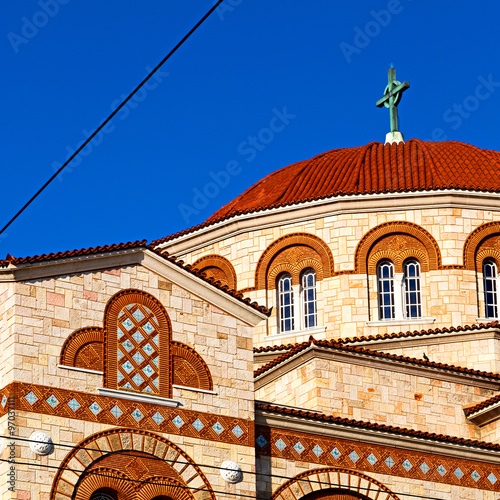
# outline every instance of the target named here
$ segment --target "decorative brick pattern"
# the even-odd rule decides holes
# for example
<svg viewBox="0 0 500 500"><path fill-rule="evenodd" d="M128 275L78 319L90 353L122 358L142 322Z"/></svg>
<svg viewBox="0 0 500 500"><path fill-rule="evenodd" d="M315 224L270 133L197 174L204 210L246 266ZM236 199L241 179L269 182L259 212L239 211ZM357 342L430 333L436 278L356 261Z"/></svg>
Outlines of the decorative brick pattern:
<svg viewBox="0 0 500 500"><path fill-rule="evenodd" d="M389 235L396 234L405 235L417 240L426 249L428 258L424 262L428 265L428 269L423 270L438 270L441 266L441 253L438 244L431 234L417 224L405 221L399 221L395 222L389 222L379 225L367 232L359 242L356 248L355 255L355 274L365 274L368 270L368 258L372 250L381 239ZM419 248L412 244L410 248L421 251ZM387 246L391 246L392 240L388 240ZM398 254L404 250L400 247L399 251L395 250Z"/></svg>
<svg viewBox="0 0 500 500"><path fill-rule="evenodd" d="M281 237L273 242L263 253L256 267L255 274L255 290L265 289L268 282L268 276L271 271L273 262L281 252L291 247L300 247L301 251L299 257L303 260L310 260L310 265L306 266L315 268L317 276L318 281L333 275L334 269L334 263L331 251L326 243L315 235L303 233L295 233ZM321 264L321 269L317 269L318 265L315 263L319 260Z"/></svg>
<svg viewBox="0 0 500 500"><path fill-rule="evenodd" d="M381 483L363 474L350 470L338 468L323 468L308 471L297 475L281 486L272 496L272 500L286 500L307 495L308 500L348 500L352 499L379 500L400 500L398 496L393 493Z"/></svg>
<svg viewBox="0 0 500 500"><path fill-rule="evenodd" d="M166 398L171 397L172 386L171 345L171 326L169 318L162 304L153 296L143 291L128 289L115 294L107 303L104 315L104 340L105 344L104 371L104 386L113 389L119 389L125 383L124 387L136 391L149 386L138 372L138 367L144 363L152 369L151 377L156 376L155 393ZM128 373L122 362L120 355L131 354L143 352L147 345L160 355L155 357L157 364L153 369L147 361L130 363L131 368ZM143 306L142 319L132 321L133 315L124 320L124 311L131 307L133 311L137 311L135 304ZM129 349L121 337L128 334L138 338L128 339ZM129 373L135 374L136 380L129 380L124 377ZM150 315L155 318L153 326L148 320Z"/></svg>
<svg viewBox="0 0 500 500"><path fill-rule="evenodd" d="M161 495L182 500L216 500L211 485L201 470L183 450L164 438L153 433L122 428L100 432L87 438L68 454L62 463L54 479L50 496L51 500L61 500L70 499L81 500L88 499L92 493L100 488L110 488L117 492L119 497L131 500L143 500ZM69 472L67 468L82 470L82 472ZM76 494L72 496L76 485L78 488Z"/></svg>
<svg viewBox="0 0 500 500"><path fill-rule="evenodd" d="M495 221L482 224L473 231L466 239L463 249L463 267L467 270L476 270L476 252L482 241L491 236L500 233L500 222Z"/></svg>
<svg viewBox="0 0 500 500"><path fill-rule="evenodd" d="M500 491L500 466L438 455L394 448L387 446L364 443L272 428L264 426L256 426L256 454L282 458L286 460L317 463L325 466L346 468L361 472L369 472L396 476L418 480L423 480L494 491ZM318 456L315 450L318 446L325 451ZM297 452L296 445L301 442L301 452ZM457 468L461 469L459 474Z"/></svg>
<svg viewBox="0 0 500 500"><path fill-rule="evenodd" d="M212 277L221 282L222 285L226 285L231 289L237 290L237 277L234 268L229 260L219 255L209 255L198 259L191 267L205 273L208 277Z"/></svg>
<svg viewBox="0 0 500 500"><path fill-rule="evenodd" d="M66 340L61 350L60 361L60 365L103 371L102 359L103 357L103 339L104 333L102 328L89 327L76 330Z"/></svg>
<svg viewBox="0 0 500 500"><path fill-rule="evenodd" d="M102 423L115 426L123 426L198 438L225 443L247 446L254 446L253 421L177 408L171 408L149 403L144 403L55 388L32 384L14 383L0 390L0 399L16 394L16 410L56 416L85 421ZM6 414L7 408L0 407L0 416ZM237 427L240 431L232 432Z"/></svg>

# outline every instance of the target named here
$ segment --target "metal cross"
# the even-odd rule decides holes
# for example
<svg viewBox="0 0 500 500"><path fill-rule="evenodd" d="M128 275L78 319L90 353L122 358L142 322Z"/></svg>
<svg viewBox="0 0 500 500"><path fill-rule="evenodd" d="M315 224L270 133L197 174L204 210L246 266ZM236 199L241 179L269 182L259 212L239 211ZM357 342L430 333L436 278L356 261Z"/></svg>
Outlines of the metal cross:
<svg viewBox="0 0 500 500"><path fill-rule="evenodd" d="M395 68L391 67L388 71L388 84L384 92L384 96L376 102L376 106L380 108L380 107L384 106L390 109L390 120L391 132L398 132L399 130L398 116L397 107L402 97L402 93L410 87L409 82L405 81L402 83L396 80L396 73Z"/></svg>

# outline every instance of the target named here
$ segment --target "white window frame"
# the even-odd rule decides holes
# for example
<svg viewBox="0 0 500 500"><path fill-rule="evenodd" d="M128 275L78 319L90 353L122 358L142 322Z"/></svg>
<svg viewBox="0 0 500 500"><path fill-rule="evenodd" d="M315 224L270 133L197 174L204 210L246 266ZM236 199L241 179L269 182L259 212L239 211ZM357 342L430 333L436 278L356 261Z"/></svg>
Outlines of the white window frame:
<svg viewBox="0 0 500 500"><path fill-rule="evenodd" d="M316 288L317 284L316 275L316 271L312 268L305 268L301 274L301 290L300 288L301 302L303 315L302 316L302 329L308 329L317 327L317 292ZM308 284L308 278L312 276L313 280L313 284Z"/></svg>
<svg viewBox="0 0 500 500"><path fill-rule="evenodd" d="M426 322L431 320L431 318L423 318L422 279L420 262L414 258L410 258L403 263L403 273L396 273L394 265L392 261L385 259L377 262L376 273L377 299L378 323L405 321L414 322ZM417 315L410 316L408 308L414 306L417 310ZM413 305L409 303L409 297L412 293L417 295ZM414 266L417 271L414 276L409 274L409 270L410 266ZM415 290L410 290L412 283ZM389 297L384 302L383 299Z"/></svg>
<svg viewBox="0 0 500 500"><path fill-rule="evenodd" d="M410 320L422 318L422 304L421 281L421 269L419 261L413 258L405 261L403 265L403 278L402 282L403 308L404 319L410 319ZM412 316L411 312L412 307L416 309L417 314ZM410 274L410 269L412 266L415 270L414 274ZM412 295L415 295L416 300L411 300Z"/></svg>
<svg viewBox="0 0 500 500"><path fill-rule="evenodd" d="M377 287L377 305L379 321L390 321L396 319L395 292L395 271L394 264L388 260L383 260L377 263L376 273Z"/></svg>
<svg viewBox="0 0 500 500"><path fill-rule="evenodd" d="M483 262L482 268L483 274L483 294L484 304L485 318L490 319L498 319L498 310L499 312L498 303L499 303L498 296L499 287L498 268L496 262L491 258L486 258ZM492 276L487 276L486 270L488 267L493 270ZM488 310L491 306L493 314L489 314ZM489 305L488 294L491 298L491 305ZM491 286L491 290L488 289L490 284Z"/></svg>
<svg viewBox="0 0 500 500"><path fill-rule="evenodd" d="M277 284L278 319L278 328L280 333L286 333L295 330L295 308L294 293L291 274L287 273L284 273L278 277ZM291 323L290 328L286 328L288 320ZM285 303L286 297L289 297L289 303ZM291 313L285 315L288 307Z"/></svg>

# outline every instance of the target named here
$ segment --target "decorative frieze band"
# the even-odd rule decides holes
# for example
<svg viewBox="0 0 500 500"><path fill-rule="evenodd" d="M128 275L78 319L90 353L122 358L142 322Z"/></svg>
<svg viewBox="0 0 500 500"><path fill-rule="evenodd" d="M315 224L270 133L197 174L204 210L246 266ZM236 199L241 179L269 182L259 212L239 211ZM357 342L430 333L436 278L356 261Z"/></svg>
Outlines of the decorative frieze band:
<svg viewBox="0 0 500 500"><path fill-rule="evenodd" d="M257 456L266 455L291 461L316 463L325 466L355 470L356 471L389 475L485 490L500 491L500 465L496 465L468 460L379 445L296 432L259 425L255 430Z"/></svg>
<svg viewBox="0 0 500 500"><path fill-rule="evenodd" d="M15 401L15 410L56 416L123 427L134 428L190 437L245 446L254 446L254 421L178 408L171 408L144 402L132 401L114 397L103 396L33 384L15 382L0 390L0 415L7 413L9 397L14 397L10 401Z"/></svg>

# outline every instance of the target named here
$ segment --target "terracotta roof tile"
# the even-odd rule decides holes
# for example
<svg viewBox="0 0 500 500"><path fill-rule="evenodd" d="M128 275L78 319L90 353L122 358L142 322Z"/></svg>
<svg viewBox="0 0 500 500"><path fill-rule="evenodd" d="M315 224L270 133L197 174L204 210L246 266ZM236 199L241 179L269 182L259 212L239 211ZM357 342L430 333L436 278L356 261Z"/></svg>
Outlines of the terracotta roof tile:
<svg viewBox="0 0 500 500"><path fill-rule="evenodd" d="M21 265L79 257L88 256L111 252L140 248L150 251L190 273L231 296L241 302L264 314L269 315L271 311L267 308L259 305L248 297L244 297L242 293L232 289L211 277L207 277L205 273L192 268L192 265L185 265L183 261L169 255L168 252L161 252L157 250L145 240L101 246L47 254L18 258L7 255L6 259L0 261L0 267L6 268L10 265Z"/></svg>
<svg viewBox="0 0 500 500"><path fill-rule="evenodd" d="M360 342L367 342L387 340L402 338L408 338L432 335L460 332L474 331L500 327L500 324L497 320L492 322L454 327L448 327L401 332L389 334L382 334L366 336L348 337L335 339L330 341L335 344L352 344ZM253 349L253 353L263 353L281 351L287 351L295 347L298 344L283 344L278 345L258 347Z"/></svg>
<svg viewBox="0 0 500 500"><path fill-rule="evenodd" d="M262 374L285 361L304 350L313 345L320 347L333 349L346 352L352 352L370 356L384 358L390 360L408 363L455 372L465 373L470 375L474 375L486 378L500 379L500 374L471 369L465 367L452 365L399 355L357 347L340 343L334 340L316 340L311 336L307 342L297 344L285 353L254 371L254 376L256 377Z"/></svg>
<svg viewBox="0 0 500 500"><path fill-rule="evenodd" d="M461 438L447 435L432 433L405 428L350 419L328 415L323 413L306 410L302 410L286 407L282 407L275 404L258 402L255 406L258 410L271 412L318 421L358 428L386 432L395 434L436 441L445 442L466 446L483 448L495 450L500 450L500 444L491 443L482 441Z"/></svg>
<svg viewBox="0 0 500 500"><path fill-rule="evenodd" d="M500 152L485 150L463 143L454 141L432 142L411 139L404 143L387 145L377 142L358 147L332 150L273 172L249 188L242 194L220 209L202 224L152 242L157 245L230 218L239 215L337 196L360 194L395 193L450 189L487 192L500 192Z"/></svg>
<svg viewBox="0 0 500 500"><path fill-rule="evenodd" d="M464 409L464 412L466 416L472 415L473 414L479 411L495 404L496 403L500 402L500 394L499 394L483 401L473 406Z"/></svg>

